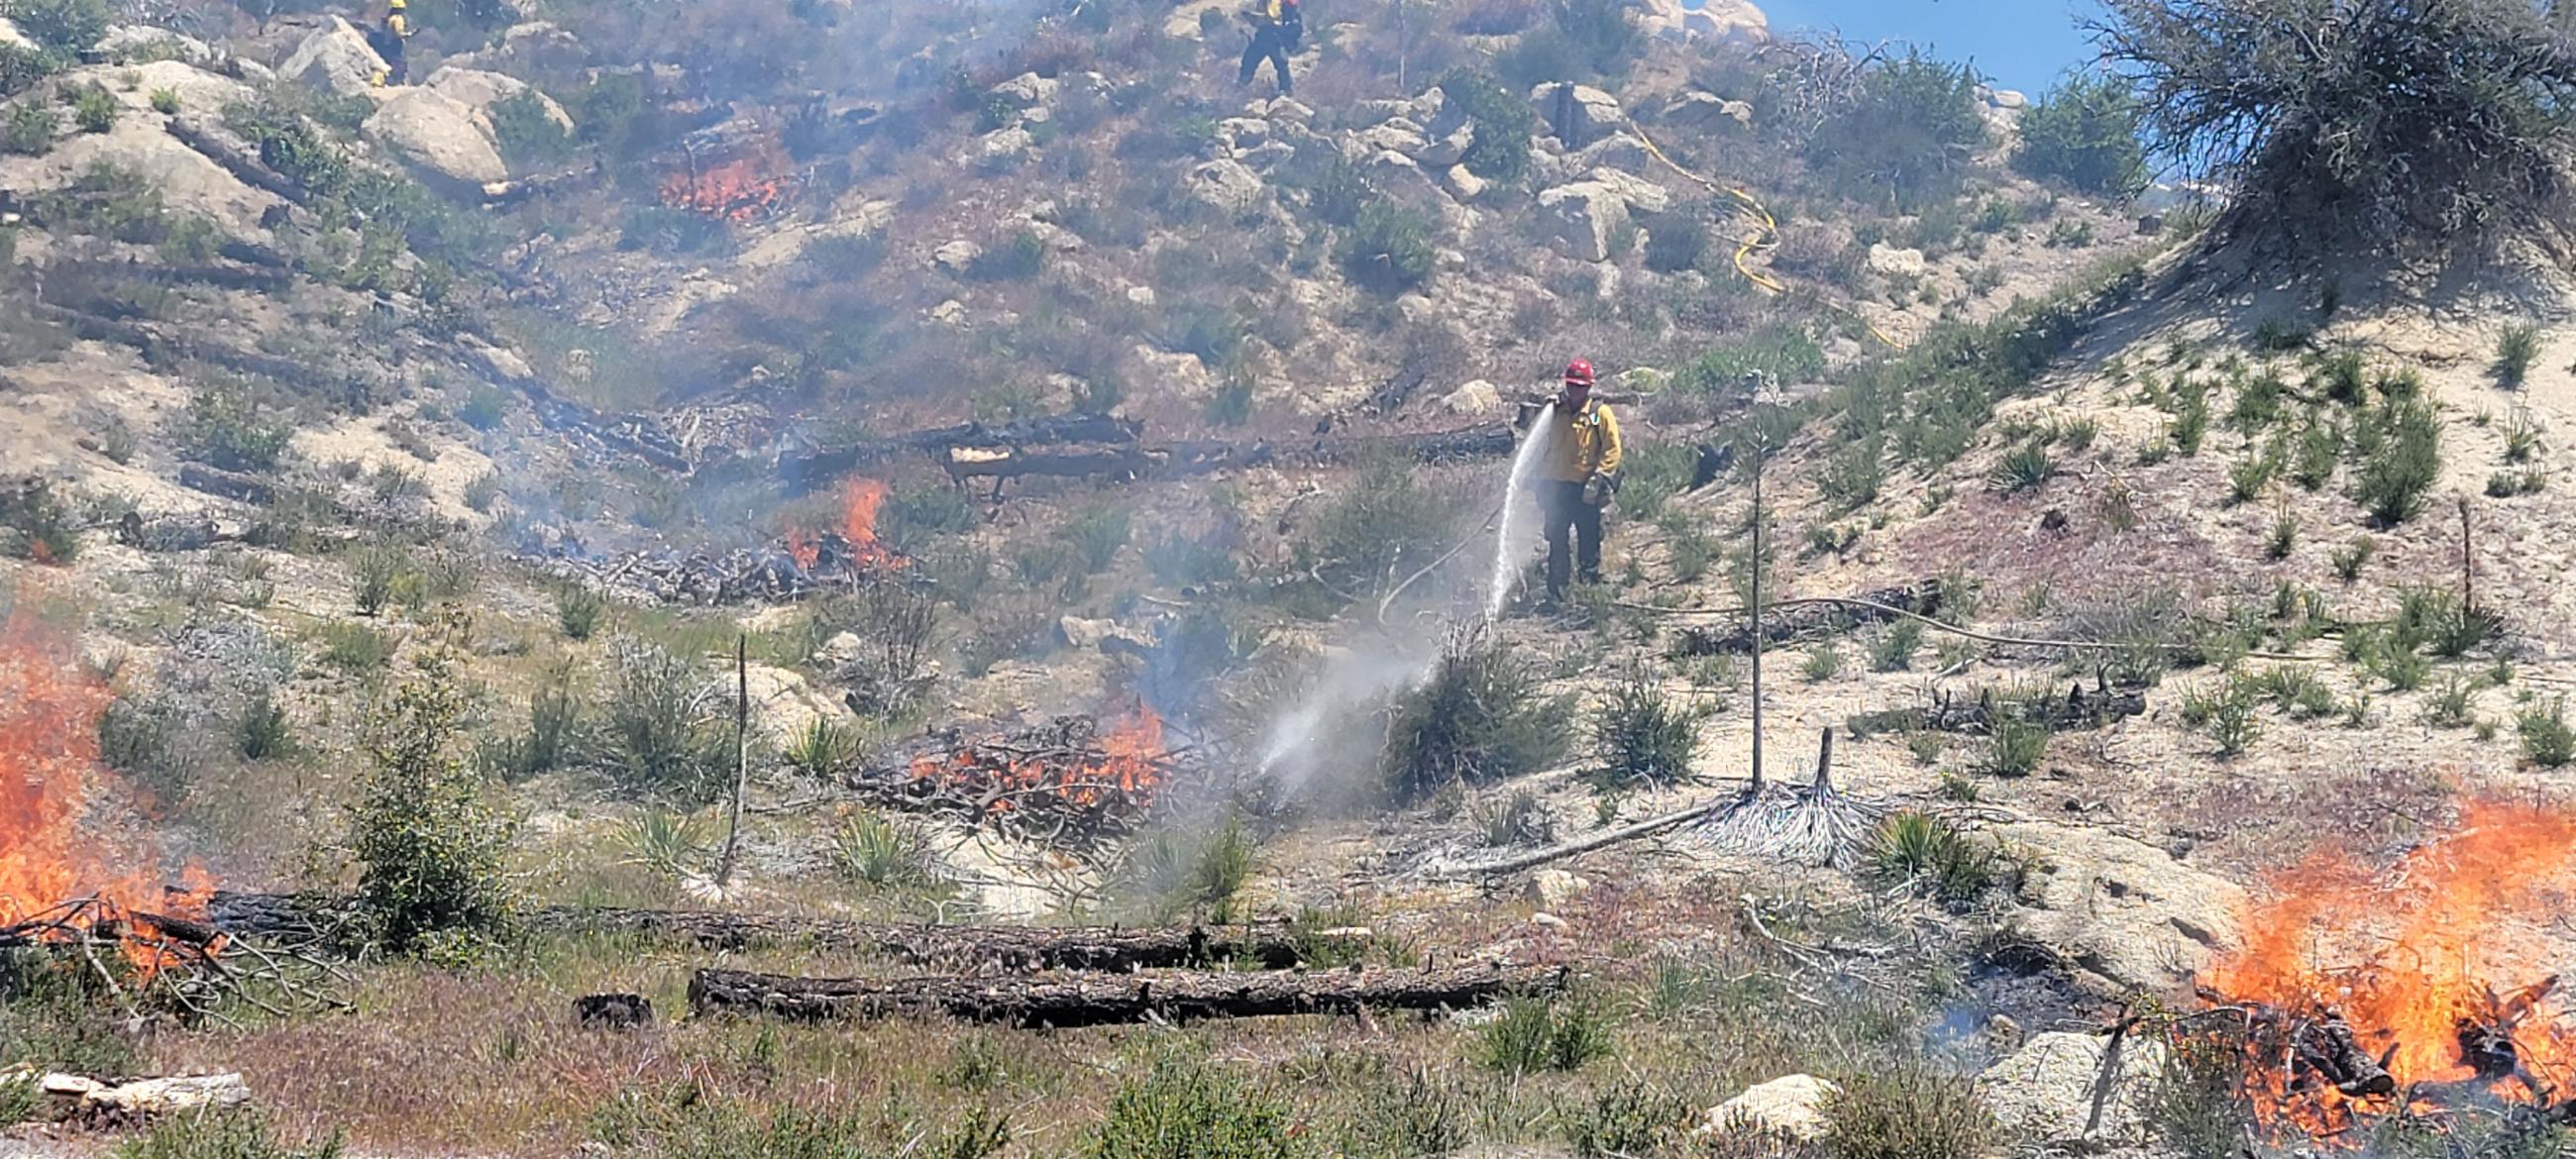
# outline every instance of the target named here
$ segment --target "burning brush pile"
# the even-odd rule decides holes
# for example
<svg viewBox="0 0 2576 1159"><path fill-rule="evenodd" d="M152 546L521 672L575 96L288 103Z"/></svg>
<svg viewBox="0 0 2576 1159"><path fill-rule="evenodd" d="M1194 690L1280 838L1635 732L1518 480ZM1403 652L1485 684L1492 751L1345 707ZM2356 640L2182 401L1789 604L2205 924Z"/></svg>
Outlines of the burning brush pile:
<svg viewBox="0 0 2576 1159"><path fill-rule="evenodd" d="M2341 854L2320 854L2272 881L2272 899L2247 917L2247 946L2216 969L2201 990L2212 1008L2195 1022L2226 1025L2244 1053L2247 1101L2266 1132L2360 1145L2366 1129L2393 1121L2445 1130L2474 1115L2515 1127L2576 1124L2576 1036L2555 964L2576 942L2567 914L2576 877L2576 811L2489 802L2468 804L2457 830L2414 849L2386 874L2373 874Z"/></svg>
<svg viewBox="0 0 2576 1159"><path fill-rule="evenodd" d="M1085 853L1137 830L1175 771L1174 754L1166 748L1162 720L1141 706L1104 731L1094 717L1062 716L1045 725L1008 734L968 738L952 730L931 735L931 747L901 764L858 775L855 786L885 807L948 817L964 825L1044 847Z"/></svg>
<svg viewBox="0 0 2576 1159"><path fill-rule="evenodd" d="M886 484L872 479L851 479L842 486L838 528L789 530L778 545L713 553L701 551L642 550L598 557L568 555L527 561L557 579L578 583L596 590L623 592L652 602L704 606L752 602L790 602L824 589L843 590L904 568L908 559L880 542L876 530L880 510L888 494Z"/></svg>
<svg viewBox="0 0 2576 1159"><path fill-rule="evenodd" d="M247 945L225 935L205 919L213 884L198 866L182 870L183 887L165 887L161 852L126 815L149 806L100 763L97 725L113 694L60 637L21 611L0 628L0 953L48 953L72 963L102 990L121 999L144 998L189 1012L213 1012L223 999L298 992L312 960L299 951Z"/></svg>

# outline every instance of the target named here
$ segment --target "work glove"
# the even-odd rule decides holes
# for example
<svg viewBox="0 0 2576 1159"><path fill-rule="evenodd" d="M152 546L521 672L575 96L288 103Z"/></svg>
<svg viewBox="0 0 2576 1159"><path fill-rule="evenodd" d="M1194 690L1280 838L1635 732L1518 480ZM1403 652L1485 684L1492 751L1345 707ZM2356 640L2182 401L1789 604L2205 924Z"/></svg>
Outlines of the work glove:
<svg viewBox="0 0 2576 1159"><path fill-rule="evenodd" d="M1598 507L1603 506L1609 499L1612 489L1610 481L1606 475L1595 473L1586 481L1582 494L1583 501L1587 506Z"/></svg>

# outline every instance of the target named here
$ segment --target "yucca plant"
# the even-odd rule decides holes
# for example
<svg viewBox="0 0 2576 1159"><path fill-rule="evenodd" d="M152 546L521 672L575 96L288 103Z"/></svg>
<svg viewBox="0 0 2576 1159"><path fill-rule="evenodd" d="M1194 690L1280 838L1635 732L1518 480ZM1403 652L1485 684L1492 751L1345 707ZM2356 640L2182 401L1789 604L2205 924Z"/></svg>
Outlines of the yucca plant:
<svg viewBox="0 0 2576 1159"><path fill-rule="evenodd" d="M1965 905L1984 893L1995 884L1997 854L1931 814L1908 810L1888 816L1874 834L1867 855L1871 868L1885 880L1909 883L1953 905Z"/></svg>
<svg viewBox="0 0 2576 1159"><path fill-rule="evenodd" d="M2009 495L2036 489L2056 474L2057 465L2044 444L2033 441L2014 448L2003 455L1993 473L1993 484L1996 489Z"/></svg>
<svg viewBox="0 0 2576 1159"><path fill-rule="evenodd" d="M666 880L679 880L706 854L711 844L705 824L697 817L660 807L647 809L630 820L620 838L625 854L622 863L641 867Z"/></svg>
<svg viewBox="0 0 2576 1159"><path fill-rule="evenodd" d="M788 762L815 776L827 778L838 775L858 763L862 749L860 738L855 730L830 718L819 716L791 737L783 755Z"/></svg>
<svg viewBox="0 0 2576 1159"><path fill-rule="evenodd" d="M849 880L882 889L923 885L933 880L931 850L920 832L874 811L859 811L846 816L832 834L831 860L836 870Z"/></svg>

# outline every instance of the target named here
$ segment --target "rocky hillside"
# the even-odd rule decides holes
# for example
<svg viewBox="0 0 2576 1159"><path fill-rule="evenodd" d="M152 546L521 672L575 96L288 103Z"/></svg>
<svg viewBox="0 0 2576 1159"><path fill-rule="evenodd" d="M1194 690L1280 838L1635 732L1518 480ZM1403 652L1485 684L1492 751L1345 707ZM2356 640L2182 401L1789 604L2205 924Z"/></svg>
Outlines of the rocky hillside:
<svg viewBox="0 0 2576 1159"><path fill-rule="evenodd" d="M1165 1154L1151 1140L1229 1138L1243 1155L2232 1153L2247 1131L2405 1118L2281 1086L2257 1038L2203 1058L2193 1012L2237 1001L2313 1031L2341 1020L2278 942L2277 870L2303 862L2366 897L2380 867L2436 882L2509 833L2537 889L2571 826L2488 811L2547 797L2575 752L2555 569L2569 377L2563 277L2544 264L2426 279L2384 261L2296 272L2203 238L2208 212L2145 213L2135 105L2097 80L2029 98L1925 53L1862 52L1778 32L1749 4L1312 4L1292 98L1234 78L1247 33L1227 3L419 3L399 77L352 9L0 0L0 607L0 817L0 990L0 1063L100 1076L240 1071L258 1113L137 1132L138 1154L279 1154L338 1129L370 1154ZM1629 441L1602 584L1534 609L1530 511L1507 504L1517 420L1575 356L1598 364ZM1055 938L1221 992L1188 1029L1070 1028L1109 1006ZM66 949L219 926L182 984L56 969ZM121 1143L0 1072L1 1142L90 1154ZM1309 1011L1344 972L1437 1012L1237 1018L1282 985ZM2564 955L2523 905L2436 900L2523 964ZM904 987L944 970L965 1000L820 998L712 965ZM2488 976L2470 1014L2555 1075L2513 994L2541 969ZM614 1035L569 1018L573 997L648 997L662 1023ZM97 924L16 924L91 893ZM275 945L312 970L216 971ZM2390 1053L2375 1065L2429 1083L2448 1070ZM772 1024L840 1001L852 1024Z"/></svg>

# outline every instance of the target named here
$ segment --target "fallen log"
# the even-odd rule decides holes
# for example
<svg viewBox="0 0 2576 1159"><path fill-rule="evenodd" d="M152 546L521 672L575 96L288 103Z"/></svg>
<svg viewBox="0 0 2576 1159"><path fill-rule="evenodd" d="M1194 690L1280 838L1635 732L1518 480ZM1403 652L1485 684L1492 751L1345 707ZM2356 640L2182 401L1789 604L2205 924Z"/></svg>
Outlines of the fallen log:
<svg viewBox="0 0 2576 1159"><path fill-rule="evenodd" d="M1939 610L1941 598L1939 581L1930 579L1869 592L1847 601L1783 602L1766 607L1763 617L1763 644L1771 646L1825 638L1901 617L1900 611L1928 617ZM1750 617L1739 614L1739 622L1724 628L1684 628L1679 637L1676 650L1683 655L1739 654L1752 652L1754 640Z"/></svg>
<svg viewBox="0 0 2576 1159"><path fill-rule="evenodd" d="M250 1100L250 1092L240 1073L146 1078L112 1081L77 1074L44 1072L22 1068L0 1071L0 1095L21 1084L34 1087L41 1097L34 1109L39 1118L57 1122L79 1120L100 1123L124 1122L241 1105Z"/></svg>
<svg viewBox="0 0 2576 1159"><path fill-rule="evenodd" d="M300 185L269 168L265 163L228 145L200 126L185 118L172 118L167 125L169 133L189 148L204 156L243 182L300 205L308 202L312 195Z"/></svg>
<svg viewBox="0 0 2576 1159"><path fill-rule="evenodd" d="M1250 961L1272 970L1298 965L1319 939L1334 941L1335 934L1303 934L1280 922L1248 926L1175 928L939 926L703 911L550 907L527 916L532 928L551 931L630 934L685 942L720 951L767 944L869 952L911 963L962 968L992 966L1013 970L1066 969L1112 971ZM335 924L335 901L273 894L217 893L208 907L211 925L226 932L257 937L311 937Z"/></svg>
<svg viewBox="0 0 2576 1159"><path fill-rule="evenodd" d="M1079 974L1002 978L935 976L886 979L799 977L705 968L693 975L688 992L693 1013L761 1015L797 1020L870 1019L904 1015L942 1015L969 1021L1056 1028L1138 1022L1350 1012L1365 1008L1431 1010L1479 1005L1504 994L1555 989L1564 985L1564 967L1482 965L1441 969L1330 970L1312 973L1260 972L1165 972L1117 975Z"/></svg>
<svg viewBox="0 0 2576 1159"><path fill-rule="evenodd" d="M1991 735L1999 721L2014 720L2045 725L2052 731L2087 729L2143 714L2146 707L2143 689L2113 689L2102 683L2090 692L2079 682L2064 695L2017 696L1997 693L1992 687L1981 689L1974 698L1957 698L1942 690L1925 707L1856 714L1847 720L1847 730L1855 737L1894 732L1931 731Z"/></svg>
<svg viewBox="0 0 2576 1159"><path fill-rule="evenodd" d="M220 497L257 505L265 505L273 499L274 491L270 483L254 476L191 462L181 464L177 481L184 487Z"/></svg>
<svg viewBox="0 0 2576 1159"><path fill-rule="evenodd" d="M953 447L1016 448L1065 444L1134 444L1142 437L1142 424L1105 415L1058 415L1001 424L965 423L819 449L802 455L781 457L778 471L793 488L810 489L828 485L862 465L906 454L928 454L936 456Z"/></svg>

